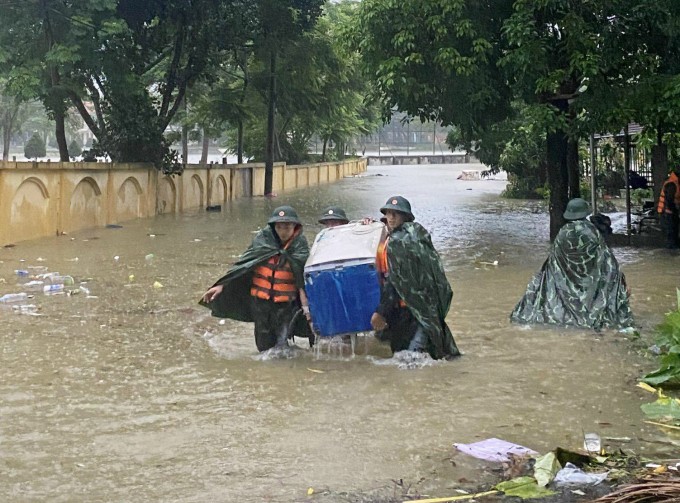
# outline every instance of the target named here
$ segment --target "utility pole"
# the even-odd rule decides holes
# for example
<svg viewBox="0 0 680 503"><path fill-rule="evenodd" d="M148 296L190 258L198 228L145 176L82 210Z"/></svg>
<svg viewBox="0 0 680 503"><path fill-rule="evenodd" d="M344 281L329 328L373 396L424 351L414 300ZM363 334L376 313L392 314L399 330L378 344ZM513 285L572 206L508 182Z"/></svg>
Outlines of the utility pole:
<svg viewBox="0 0 680 503"><path fill-rule="evenodd" d="M436 121L437 120L433 121L433 147L432 154L435 155L436 137Z"/></svg>
<svg viewBox="0 0 680 503"><path fill-rule="evenodd" d="M591 202L593 215L597 213L596 198L596 178L595 174L596 170L595 161L596 163L595 148L594 133L591 133L590 138L590 150L591 190Z"/></svg>
<svg viewBox="0 0 680 503"><path fill-rule="evenodd" d="M406 137L407 141L406 146L407 147L406 151L407 155L409 155L410 149L410 122L407 122L407 133Z"/></svg>

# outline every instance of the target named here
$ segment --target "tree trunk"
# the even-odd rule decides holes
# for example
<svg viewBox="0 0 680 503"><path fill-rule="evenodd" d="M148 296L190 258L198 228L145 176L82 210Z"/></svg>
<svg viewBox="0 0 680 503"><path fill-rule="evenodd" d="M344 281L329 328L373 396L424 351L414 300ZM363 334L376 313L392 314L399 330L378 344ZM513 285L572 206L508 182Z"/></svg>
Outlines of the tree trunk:
<svg viewBox="0 0 680 503"><path fill-rule="evenodd" d="M9 156L10 144L15 121L21 105L15 100L5 111L3 120L2 129L3 133L2 137L3 147L3 152L2 157L3 161L9 161Z"/></svg>
<svg viewBox="0 0 680 503"><path fill-rule="evenodd" d="M54 110L55 126L55 133L59 151L60 159L61 162L70 162L70 157L68 151L68 147L65 134L65 114L63 110L57 107L54 107L58 110Z"/></svg>
<svg viewBox="0 0 680 503"><path fill-rule="evenodd" d="M244 127L243 120L238 118L237 141L237 160L238 164L243 164L243 147Z"/></svg>
<svg viewBox="0 0 680 503"><path fill-rule="evenodd" d="M249 79L248 58L246 53L242 53L239 65L240 65L243 71L244 78L239 102L242 109L245 102L247 89L249 84ZM239 110L239 116L237 124L237 160L238 164L243 164L244 139L244 124L243 119L241 116L241 110Z"/></svg>
<svg viewBox="0 0 680 503"><path fill-rule="evenodd" d="M275 119L276 97L276 51L271 48L270 59L270 69L268 99L268 112L267 133L265 159L265 183L264 192L265 196L272 194L273 178L274 148L275 134Z"/></svg>
<svg viewBox="0 0 680 503"><path fill-rule="evenodd" d="M328 140L325 138L324 137L322 149L322 153L321 162L325 162L326 160L326 156L327 144Z"/></svg>
<svg viewBox="0 0 680 503"><path fill-rule="evenodd" d="M564 131L556 131L547 135L547 166L548 170L547 174L550 191L550 240L552 242L565 222L563 215L567 205L568 199L568 172L567 163L568 137ZM568 106L566 100L560 100L553 103L560 111L565 112Z"/></svg>
<svg viewBox="0 0 680 503"><path fill-rule="evenodd" d="M188 162L188 136L187 113L187 101L185 95L183 102L184 116L182 122L181 135L182 157L182 163L186 165Z"/></svg>
<svg viewBox="0 0 680 503"><path fill-rule="evenodd" d="M567 146L566 158L568 178L568 199L581 197L580 188L580 169L579 164L578 141L569 138Z"/></svg>
<svg viewBox="0 0 680 503"><path fill-rule="evenodd" d="M209 147L210 139L205 129L203 129L202 133L202 148L201 153L200 164L203 165L207 164L208 153Z"/></svg>
<svg viewBox="0 0 680 503"><path fill-rule="evenodd" d="M7 161L9 160L9 156L10 138L11 132L9 128L5 127L4 129L3 127L3 152L2 159L3 161Z"/></svg>
<svg viewBox="0 0 680 503"><path fill-rule="evenodd" d="M658 201L661 189L668 173L668 148L663 142L663 133L659 132L657 136L657 144L652 146L651 151L652 179L654 194L654 200Z"/></svg>

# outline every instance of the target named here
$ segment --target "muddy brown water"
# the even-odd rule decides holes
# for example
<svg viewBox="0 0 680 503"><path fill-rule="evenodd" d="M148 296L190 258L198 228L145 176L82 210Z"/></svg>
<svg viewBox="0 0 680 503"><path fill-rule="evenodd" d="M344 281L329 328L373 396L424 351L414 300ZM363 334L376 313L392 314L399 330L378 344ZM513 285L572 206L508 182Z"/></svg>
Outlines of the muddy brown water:
<svg viewBox="0 0 680 503"><path fill-rule="evenodd" d="M91 295L34 296L40 316L21 315L0 307L0 501L183 501L308 501L307 488L315 489L314 501L348 501L348 495L393 490L393 480L403 479L422 495L448 496L467 482L492 483L489 464L456 452L451 445L498 437L544 453L556 447L579 448L584 432L597 432L603 437L629 437L631 442L603 441L611 448L623 447L652 458L675 457L672 438L645 422L639 405L654 398L635 386L638 377L655 363L640 356L629 334L510 325L508 315L548 253L548 217L537 202L501 200L504 180L457 181L462 166L372 166L365 177L347 178L335 184L292 192L275 198L234 201L220 213L195 213L130 222L117 229L98 229L20 243L0 250L0 293L20 291L13 270L43 266L86 282ZM400 193L410 199L417 219L431 231L455 293L448 319L464 357L407 371L391 360L389 349L369 337L360 339L357 355L308 351L304 342L286 358L264 359L257 356L250 324L216 320L195 303L203 292L234 261L276 205L293 204L302 216L309 241L319 229L316 219L324 205L341 204L352 218L375 216L387 198ZM632 305L643 340L652 339L652 329L674 305L678 258L662 250L619 248L614 250L632 287Z"/></svg>

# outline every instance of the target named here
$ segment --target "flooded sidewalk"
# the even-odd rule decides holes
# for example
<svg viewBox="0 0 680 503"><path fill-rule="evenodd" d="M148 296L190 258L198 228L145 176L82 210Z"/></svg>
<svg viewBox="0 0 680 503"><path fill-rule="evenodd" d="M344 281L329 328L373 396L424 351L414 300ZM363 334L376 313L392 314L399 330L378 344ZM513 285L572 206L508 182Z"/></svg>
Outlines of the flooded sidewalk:
<svg viewBox="0 0 680 503"><path fill-rule="evenodd" d="M400 479L416 485L420 493L445 496L458 487L495 480L486 463L454 451L453 443L470 443L494 436L541 452L582 446L584 432L596 432L603 438L631 438L625 445L603 442L647 456L674 457L664 434L645 422L640 407L650 396L634 387L639 376L655 366L635 349L645 345L630 334L510 325L508 316L548 254L548 216L541 203L500 199L506 181L457 179L470 165L445 166L370 166L366 175L269 199L236 200L220 212L172 215L27 242L0 250L0 295L24 291L15 270L54 272L73 277L73 285L52 296L36 290L24 304L37 306L30 313L0 305L0 347L0 500L5 501L71 501L182 502L227 501L278 502L307 501L308 488L315 488L315 501L345 501L339 494L367 494ZM305 340L285 358L267 359L257 354L251 324L217 320L196 303L203 292L236 260L276 205L290 204L298 210L310 242L321 227L315 222L321 210L332 203L344 207L350 218L377 217L385 198L399 194L409 198L417 221L431 232L455 294L447 320L464 357L407 370L390 358L389 348L370 337L359 338L357 354L308 351ZM677 258L660 249L615 248L614 252L632 288L631 304L643 341L651 340L652 329L675 304Z"/></svg>

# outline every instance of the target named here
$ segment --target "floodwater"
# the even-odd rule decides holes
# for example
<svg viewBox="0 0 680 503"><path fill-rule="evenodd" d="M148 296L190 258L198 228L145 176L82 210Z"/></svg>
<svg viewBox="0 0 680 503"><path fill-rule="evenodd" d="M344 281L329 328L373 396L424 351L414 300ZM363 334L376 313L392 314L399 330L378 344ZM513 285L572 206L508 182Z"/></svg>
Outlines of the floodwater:
<svg viewBox="0 0 680 503"><path fill-rule="evenodd" d="M606 439L603 444L659 458L675 457L671 438L645 421L639 406L655 397L635 387L638 377L655 366L637 351L652 343L652 329L675 304L677 258L662 250L615 249L632 289L632 304L643 339L636 342L630 334L515 326L507 317L548 253L548 217L537 202L501 200L505 180L457 181L462 166L372 166L366 176L344 179L336 184L286 193L272 200L260 198L232 202L223 212L170 215L127 223L122 226L18 243L16 247L0 249L0 293L19 291L14 270L43 266L84 282L91 295L34 295L39 316L16 314L9 308L0 308L0 501L244 502L349 501L357 495L402 494L395 479L421 495L452 496L456 488L493 482L492 465L456 452L451 445L498 437L544 453L557 447L580 448L585 432L598 432L604 439L630 437L628 444ZM342 204L352 218L374 216L388 197L399 193L410 199L417 219L431 231L455 293L448 319L464 357L408 370L391 359L389 349L368 336L359 339L356 357L337 351L309 352L305 342L278 359L257 356L251 325L215 319L196 303L203 291L233 262L276 205L291 204L299 210L310 242L319 227L315 218L326 204Z"/></svg>

